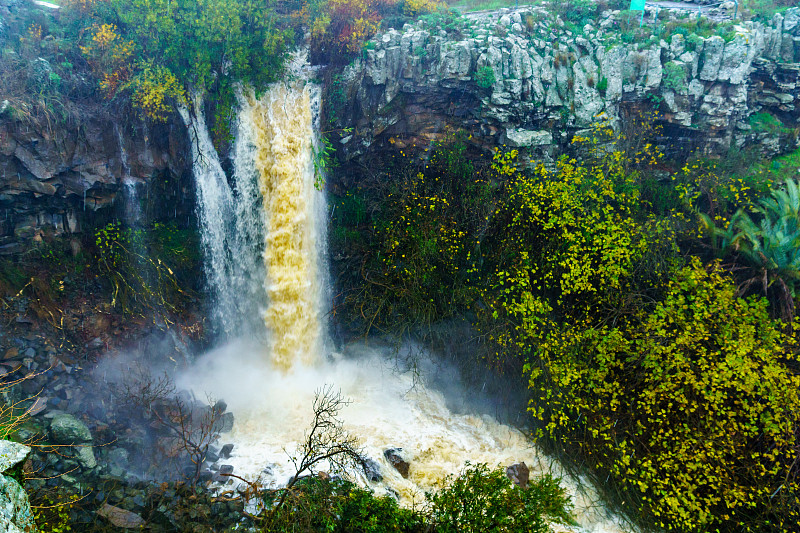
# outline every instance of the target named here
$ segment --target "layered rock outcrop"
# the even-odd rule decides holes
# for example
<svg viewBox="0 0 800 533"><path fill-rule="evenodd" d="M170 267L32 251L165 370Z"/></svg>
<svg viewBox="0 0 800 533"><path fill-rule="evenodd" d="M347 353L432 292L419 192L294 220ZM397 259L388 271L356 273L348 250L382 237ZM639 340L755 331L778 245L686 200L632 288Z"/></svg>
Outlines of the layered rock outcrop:
<svg viewBox="0 0 800 533"><path fill-rule="evenodd" d="M80 233L86 225L92 226L110 217L114 209L124 209L120 202L123 185L139 189L141 194L148 194L148 187L172 180L171 186L158 191L160 205L170 205L185 212L192 200L185 190L190 180L180 178L189 175L191 164L188 160L185 127L168 125L151 127L141 122L114 121L100 112L77 125L57 124L35 124L0 115L0 236L0 254L15 252L22 241L56 235Z"/></svg>
<svg viewBox="0 0 800 533"><path fill-rule="evenodd" d="M718 154L749 144L761 144L767 154L796 146L800 114L800 7L775 16L769 25L750 21L727 27L724 36L703 37L682 31L656 33L644 42L626 42L617 13L607 12L598 20L579 29L534 7L471 16L448 24L406 24L402 30L390 29L375 38L361 58L348 66L330 87L331 102L339 109L337 126L348 129L338 140L345 160L363 156L384 142L424 145L443 136L449 130L467 130L476 143L489 147L504 144L525 149L539 157L555 156L566 148L573 135L604 119L618 126L631 111L658 110L665 131L664 148Z"/></svg>

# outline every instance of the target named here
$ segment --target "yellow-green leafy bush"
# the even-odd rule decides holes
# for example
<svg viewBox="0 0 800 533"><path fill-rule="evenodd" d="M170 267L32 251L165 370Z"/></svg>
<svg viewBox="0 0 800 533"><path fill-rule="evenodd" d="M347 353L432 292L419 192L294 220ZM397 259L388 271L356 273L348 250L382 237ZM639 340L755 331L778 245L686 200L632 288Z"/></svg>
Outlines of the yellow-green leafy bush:
<svg viewBox="0 0 800 533"><path fill-rule="evenodd" d="M495 166L499 174L510 176L507 193L496 211L491 240L487 241L490 285L483 287L482 297L488 304L492 323L485 323L487 338L497 345L498 364L505 358L516 359L530 352L532 345L547 350L558 350L564 336L606 320L618 320L638 312L643 299L662 271L669 268L670 245L665 227L654 219L642 217L635 172L625 172L623 154L613 153L593 164L583 165L573 160L561 160L553 172L541 166L527 175L520 174L509 164L507 155L496 155Z"/></svg>
<svg viewBox="0 0 800 533"><path fill-rule="evenodd" d="M586 329L570 328L559 338L559 343L539 352L540 364L531 371L531 388L541 392L535 411L546 422L549 435L578 444L599 470L608 472L638 498L638 508L663 529L681 531L788 531L798 520L797 439L800 408L800 379L795 372L797 365L796 341L781 322L770 319L766 299L739 299L734 283L716 268L706 271L696 259L673 278L666 295L638 324L619 327L607 323Z"/></svg>

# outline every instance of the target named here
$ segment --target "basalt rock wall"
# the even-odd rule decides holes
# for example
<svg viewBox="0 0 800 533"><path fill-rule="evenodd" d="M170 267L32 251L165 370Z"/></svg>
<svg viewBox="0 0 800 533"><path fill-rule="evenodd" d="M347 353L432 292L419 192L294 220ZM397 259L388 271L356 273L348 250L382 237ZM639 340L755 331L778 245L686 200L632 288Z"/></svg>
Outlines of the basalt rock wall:
<svg viewBox="0 0 800 533"><path fill-rule="evenodd" d="M137 202L145 217L152 219L189 216L193 204L185 128L177 124L149 125L137 120L115 120L106 113L98 112L78 124L40 123L17 120L0 114L0 255L22 250L21 243L31 239L38 240L51 236L79 234L109 220L120 218L127 207L123 202ZM123 193L126 186L133 191L127 198Z"/></svg>
<svg viewBox="0 0 800 533"><path fill-rule="evenodd" d="M664 135L659 141L663 148L678 156L694 152L723 157L730 149L758 145L767 156L796 147L800 119L800 7L775 16L770 24L743 22L725 27L725 34L702 37L685 32L659 33L643 42L626 42L621 32L619 12L607 12L594 23L578 28L533 7L469 16L466 20L439 27L423 22L385 31L368 44L363 56L347 67L328 86L328 103L340 132L336 141L342 159L360 162L386 147L425 146L456 129L470 133L473 144L488 148L504 144L548 160L564 152L575 134L585 133L595 122L606 120L618 128L628 117L646 110L658 111ZM664 17L649 24L665 24Z"/></svg>

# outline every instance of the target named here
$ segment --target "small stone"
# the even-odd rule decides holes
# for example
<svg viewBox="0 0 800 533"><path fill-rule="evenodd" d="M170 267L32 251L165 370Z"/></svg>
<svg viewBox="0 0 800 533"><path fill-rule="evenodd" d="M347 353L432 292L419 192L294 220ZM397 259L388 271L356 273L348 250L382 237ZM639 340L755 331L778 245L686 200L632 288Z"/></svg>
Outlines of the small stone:
<svg viewBox="0 0 800 533"><path fill-rule="evenodd" d="M111 505L107 503L104 503L97 512L97 514L107 519L110 523L116 527L126 529L136 529L142 527L145 523L141 516L135 513Z"/></svg>
<svg viewBox="0 0 800 533"><path fill-rule="evenodd" d="M384 456L395 469L400 473L403 478L408 478L410 465L409 462L405 461L401 454L403 448L391 448L384 451Z"/></svg>
<svg viewBox="0 0 800 533"><path fill-rule="evenodd" d="M214 463L218 461L220 457L219 456L218 454L211 450L207 450L205 457L205 461L210 463Z"/></svg>
<svg viewBox="0 0 800 533"><path fill-rule="evenodd" d="M83 468L88 469L92 469L96 467L97 463L91 446L81 446L76 448L76 458Z"/></svg>
<svg viewBox="0 0 800 533"><path fill-rule="evenodd" d="M221 449L219 453L219 456L224 459L230 458L234 445L232 444L225 444Z"/></svg>
<svg viewBox="0 0 800 533"><path fill-rule="evenodd" d="M103 341L100 337L96 337L88 343L88 347L94 349L98 349L103 347L104 346L104 342Z"/></svg>
<svg viewBox="0 0 800 533"><path fill-rule="evenodd" d="M108 452L108 462L111 464L123 467L128 465L129 459L129 453L126 449L122 448L115 448Z"/></svg>
<svg viewBox="0 0 800 533"><path fill-rule="evenodd" d="M526 489L529 481L529 469L524 462L519 462L507 467L506 472L507 477L514 482L514 484L523 489Z"/></svg>
<svg viewBox="0 0 800 533"><path fill-rule="evenodd" d="M5 360L12 359L19 357L19 349L14 347L7 350L6 351L4 357Z"/></svg>
<svg viewBox="0 0 800 533"><path fill-rule="evenodd" d="M232 474L235 468L231 465L220 465L219 470L219 474L222 475Z"/></svg>

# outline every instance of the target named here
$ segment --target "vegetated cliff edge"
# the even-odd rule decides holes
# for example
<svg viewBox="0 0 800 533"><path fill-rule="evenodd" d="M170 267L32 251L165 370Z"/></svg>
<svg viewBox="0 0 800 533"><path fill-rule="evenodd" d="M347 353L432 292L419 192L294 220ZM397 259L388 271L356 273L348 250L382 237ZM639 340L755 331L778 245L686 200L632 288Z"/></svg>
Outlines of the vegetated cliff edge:
<svg viewBox="0 0 800 533"><path fill-rule="evenodd" d="M800 7L775 15L770 24L751 22L722 25L717 30L721 35L701 36L691 31L699 26L696 19L672 15L672 19L651 21L651 29L638 30L638 21L624 20L625 13L605 12L601 18L580 28L534 7L478 14L450 21L421 21L383 32L367 45L363 55L332 80L329 89L330 106L338 111L333 118L335 128L341 128L336 143L344 160L371 154L385 144L426 146L450 130L467 130L477 145L518 147L541 159L561 154L574 135L605 119L618 126L629 117L647 110L658 111L664 134L663 148L679 155L690 151L719 156L731 149L760 143L766 156L796 147L800 121Z"/></svg>
<svg viewBox="0 0 800 533"><path fill-rule="evenodd" d="M472 133L472 143L485 148L506 144L543 159L555 157L567 147L573 135L606 118L617 124L646 109L659 110L664 128L664 147L679 154L697 149L706 154L723 154L732 147L760 144L767 155L797 146L800 116L800 8L792 8L766 25L754 22L725 26L723 34L704 37L691 32L698 24L691 19L651 22L658 31L640 31L619 13L609 12L581 29L538 8L521 8L452 19L425 20L381 33L366 45L363 56L331 79L327 89L329 109L336 109L334 142L345 160L372 155L390 143L424 146L456 129ZM4 100L0 103L0 254L20 250L20 242L49 235L72 234L112 217L125 183L138 183L139 194L150 194L159 200L148 207L162 215L189 216L193 200L185 130L175 120L159 126L114 116L99 103L78 122L53 122L37 126L19 119ZM40 57L29 66L32 77L48 75L48 62Z"/></svg>

